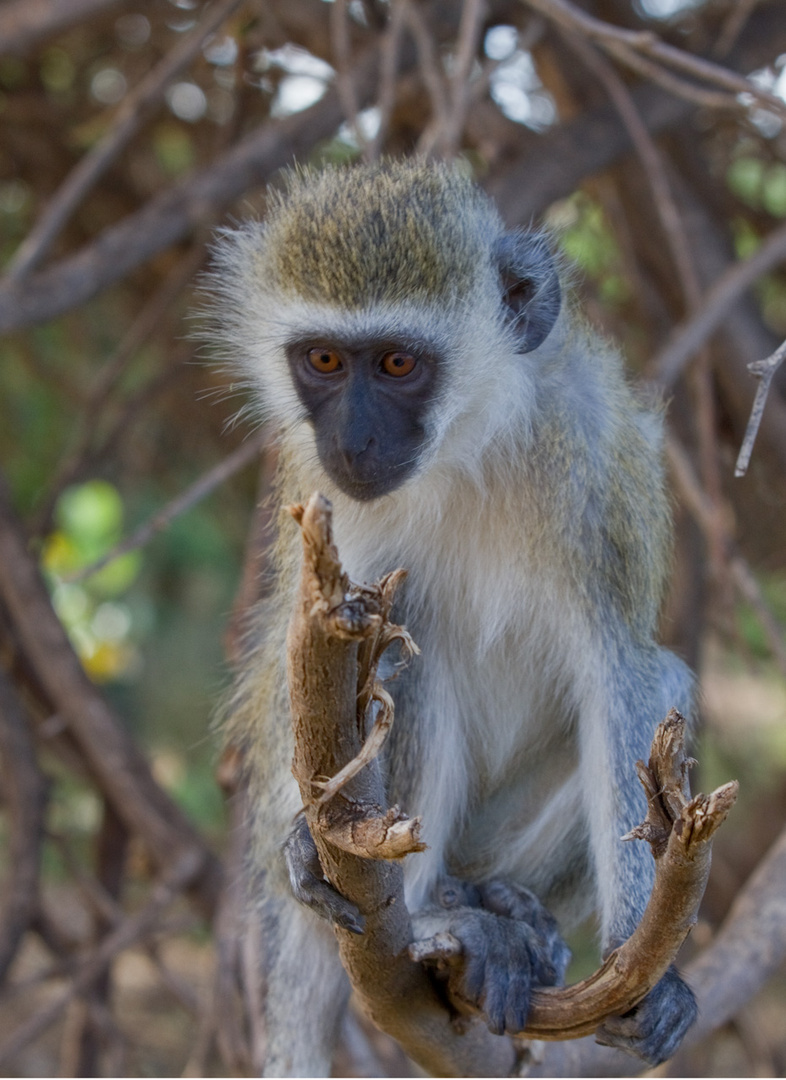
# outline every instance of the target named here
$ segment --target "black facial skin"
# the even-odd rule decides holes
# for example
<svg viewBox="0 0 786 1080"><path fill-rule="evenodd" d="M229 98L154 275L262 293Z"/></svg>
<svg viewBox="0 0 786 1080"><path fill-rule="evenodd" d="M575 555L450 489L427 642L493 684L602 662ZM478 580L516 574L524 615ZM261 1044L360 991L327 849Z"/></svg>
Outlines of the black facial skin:
<svg viewBox="0 0 786 1080"><path fill-rule="evenodd" d="M341 491L357 501L370 501L394 491L415 472L425 441L425 420L438 385L440 363L434 352L421 345L379 340L352 343L313 338L289 343L287 355L295 386L315 431L317 448L322 465ZM410 363L401 363L401 356L413 358L415 364L407 374L389 374L384 365L395 370L398 362L390 354L400 354L398 366L406 369Z"/></svg>

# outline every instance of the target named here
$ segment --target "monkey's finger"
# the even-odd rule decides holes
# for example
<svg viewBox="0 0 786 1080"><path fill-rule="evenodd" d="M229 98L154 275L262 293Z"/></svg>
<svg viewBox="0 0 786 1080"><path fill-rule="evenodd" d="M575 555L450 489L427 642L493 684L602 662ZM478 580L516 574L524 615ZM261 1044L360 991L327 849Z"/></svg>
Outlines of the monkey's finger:
<svg viewBox="0 0 786 1080"><path fill-rule="evenodd" d="M532 979L528 964L524 963L512 964L509 970L508 989L505 1011L505 1030L510 1033L516 1033L524 1030L529 1010Z"/></svg>
<svg viewBox="0 0 786 1080"><path fill-rule="evenodd" d="M502 1035L506 1031L507 1010L509 998L509 980L507 971L499 968L487 971L484 990L481 1003L487 1025L492 1033Z"/></svg>

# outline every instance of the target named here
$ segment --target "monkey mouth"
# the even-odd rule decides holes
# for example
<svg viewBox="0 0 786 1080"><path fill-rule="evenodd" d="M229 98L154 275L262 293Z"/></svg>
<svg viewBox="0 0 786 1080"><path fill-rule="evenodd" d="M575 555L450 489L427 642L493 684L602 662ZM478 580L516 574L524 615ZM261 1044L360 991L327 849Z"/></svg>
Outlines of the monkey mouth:
<svg viewBox="0 0 786 1080"><path fill-rule="evenodd" d="M331 479L344 494L358 502L370 502L389 494L400 488L413 472L413 468L407 465L398 464L388 467L377 465L371 474L362 475L358 470L349 470L326 465L326 469Z"/></svg>

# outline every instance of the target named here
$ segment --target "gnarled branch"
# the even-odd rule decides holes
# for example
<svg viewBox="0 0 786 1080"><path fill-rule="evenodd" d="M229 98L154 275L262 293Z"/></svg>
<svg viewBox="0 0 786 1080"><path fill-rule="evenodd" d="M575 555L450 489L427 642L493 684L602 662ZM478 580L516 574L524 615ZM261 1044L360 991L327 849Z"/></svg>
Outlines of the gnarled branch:
<svg viewBox="0 0 786 1080"><path fill-rule="evenodd" d="M332 539L330 503L316 494L305 507L291 508L303 531L304 562L299 594L288 633L288 673L295 741L293 770L302 794L307 819L326 877L366 917L366 931L361 937L337 928L340 953L360 1002L379 1027L396 1037L410 1056L435 1075L509 1075L518 1052L511 1040L491 1035L477 1018L458 1029L451 1011L437 995L424 969L411 960L425 958L410 949L411 928L403 897L403 874L398 866L379 859L395 859L421 848L416 821L408 822L397 808L385 812L382 775L366 740L367 706L376 693L376 667L387 643L395 638L408 639L405 631L388 623L394 592L402 576L399 570L374 586L354 586L342 570ZM649 763L637 766L648 800L647 818L625 840L647 839L656 861L656 882L642 921L630 939L611 954L593 975L572 987L542 989L533 994L525 1036L549 1040L574 1039L593 1032L606 1017L623 1013L640 1001L664 974L694 923L708 875L712 837L736 798L737 783L727 784L709 796L691 798L687 780L683 718L673 709L656 733ZM385 847L389 830L403 825L395 848ZM440 941L455 962L458 957L453 941ZM376 849L368 834L383 838Z"/></svg>

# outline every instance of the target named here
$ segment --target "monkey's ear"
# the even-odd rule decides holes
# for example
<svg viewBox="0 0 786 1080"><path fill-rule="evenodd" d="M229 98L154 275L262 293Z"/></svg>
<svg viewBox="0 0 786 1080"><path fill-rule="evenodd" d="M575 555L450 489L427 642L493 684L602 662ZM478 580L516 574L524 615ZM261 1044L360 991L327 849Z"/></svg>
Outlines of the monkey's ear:
<svg viewBox="0 0 786 1080"><path fill-rule="evenodd" d="M545 233L514 231L503 235L497 243L494 252L499 270L505 316L512 328L518 342L517 351L524 354L536 348L547 338L559 314L561 303L561 291L557 272Z"/></svg>

